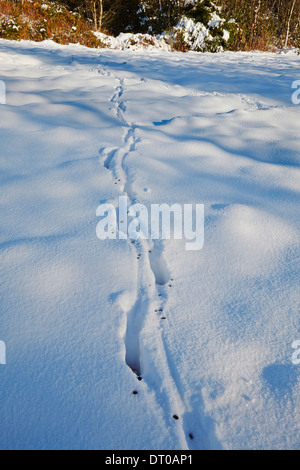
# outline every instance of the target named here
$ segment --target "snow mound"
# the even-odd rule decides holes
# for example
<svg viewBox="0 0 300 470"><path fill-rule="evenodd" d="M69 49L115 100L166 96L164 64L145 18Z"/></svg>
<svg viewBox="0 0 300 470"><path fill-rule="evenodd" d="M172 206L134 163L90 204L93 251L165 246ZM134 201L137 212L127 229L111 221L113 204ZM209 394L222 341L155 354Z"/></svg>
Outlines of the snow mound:
<svg viewBox="0 0 300 470"><path fill-rule="evenodd" d="M169 51L171 50L170 46L163 35L159 36L153 36L149 34L142 34L122 33L116 37L110 36L100 32L94 32L95 36L107 47L111 49L120 50L131 50L133 51L149 49L150 50L158 50Z"/></svg>

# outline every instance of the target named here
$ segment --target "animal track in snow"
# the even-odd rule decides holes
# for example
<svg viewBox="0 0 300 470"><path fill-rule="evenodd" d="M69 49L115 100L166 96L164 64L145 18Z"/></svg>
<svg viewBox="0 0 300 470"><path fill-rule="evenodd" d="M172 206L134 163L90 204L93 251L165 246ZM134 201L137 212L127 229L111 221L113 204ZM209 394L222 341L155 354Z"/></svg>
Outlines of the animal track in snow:
<svg viewBox="0 0 300 470"><path fill-rule="evenodd" d="M131 243L136 255L136 262L138 271L136 293L134 304L123 309L127 317L126 331L124 335L125 353L125 361L127 365L136 375L140 382L143 378L143 367L146 358L148 375L150 373L151 383L159 382L163 385L158 389L154 389L156 398L164 414L167 423L172 415L179 422L179 416L184 416L184 406L180 394L169 367L169 361L162 334L162 329L167 316L164 312L168 296L167 289L173 286L164 253L164 245L161 239L149 242L145 240L138 240ZM130 200L131 205L138 202L136 193L134 189L134 175L129 169L127 162L128 156L135 151L139 141L136 136L137 126L126 119L126 106L123 98L125 88L124 81L115 76L113 77L120 82L111 99L117 116L124 129L123 146L117 149L113 148L101 151L103 158L103 164L112 174L116 185L120 184L120 189ZM157 312L157 329L150 330L159 352L159 364L157 358L150 359L146 352L142 334L145 324L156 308ZM182 423L173 430L184 448L189 448L188 444L189 440ZM179 413L174 415L171 411Z"/></svg>
<svg viewBox="0 0 300 470"><path fill-rule="evenodd" d="M119 149L105 150L105 149L99 152L102 153L104 160L103 159L103 164L106 169L110 170L111 163L115 155L118 150Z"/></svg>
<svg viewBox="0 0 300 470"><path fill-rule="evenodd" d="M154 241L154 245L149 254L150 265L154 275L156 284L163 286L163 285L167 284L170 279L170 273L168 269L167 264L164 257L163 246L161 242Z"/></svg>

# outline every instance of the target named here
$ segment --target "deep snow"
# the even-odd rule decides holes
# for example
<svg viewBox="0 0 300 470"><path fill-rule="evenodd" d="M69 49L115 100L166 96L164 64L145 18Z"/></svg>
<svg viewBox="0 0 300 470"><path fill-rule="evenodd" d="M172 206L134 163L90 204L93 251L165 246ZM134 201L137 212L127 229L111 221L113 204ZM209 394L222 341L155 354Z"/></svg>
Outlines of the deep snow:
<svg viewBox="0 0 300 470"><path fill-rule="evenodd" d="M0 105L1 216L0 221L1 284L0 339L6 343L7 365L0 365L0 448L5 449L263 449L299 449L299 365L292 364L293 342L300 339L299 310L299 269L300 107L291 104L292 83L299 78L299 57L294 54L239 53L211 54L93 50L78 46L59 46L53 43L11 42L0 40L0 79L7 85L6 105ZM116 203L123 194L146 205L153 203L205 204L205 245L201 251L185 251L185 240L131 242L124 240L100 241L96 236L96 209L100 203ZM140 382L132 368L143 374Z"/></svg>

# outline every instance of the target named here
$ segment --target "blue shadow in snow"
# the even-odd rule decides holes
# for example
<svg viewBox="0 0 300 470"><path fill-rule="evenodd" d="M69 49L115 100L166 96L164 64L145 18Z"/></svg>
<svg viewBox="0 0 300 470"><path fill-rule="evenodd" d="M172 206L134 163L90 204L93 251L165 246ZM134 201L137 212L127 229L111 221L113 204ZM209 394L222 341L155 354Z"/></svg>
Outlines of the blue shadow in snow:
<svg viewBox="0 0 300 470"><path fill-rule="evenodd" d="M278 400L283 400L288 398L292 398L293 390L297 383L299 379L299 368L292 364L282 364L276 363L268 366L264 368L262 375L263 380L265 384L269 390L274 396Z"/></svg>

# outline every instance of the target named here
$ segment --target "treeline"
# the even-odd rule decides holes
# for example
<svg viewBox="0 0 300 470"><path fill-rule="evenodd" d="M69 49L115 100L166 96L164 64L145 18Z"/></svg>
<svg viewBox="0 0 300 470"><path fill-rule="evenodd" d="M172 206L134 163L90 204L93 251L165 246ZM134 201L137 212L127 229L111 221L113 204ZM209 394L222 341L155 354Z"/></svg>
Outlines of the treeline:
<svg viewBox="0 0 300 470"><path fill-rule="evenodd" d="M222 8L222 15L229 20L235 20L237 25L235 33L230 45L231 49L267 49L271 46L284 47L290 46L299 47L300 29L300 0L217 0L213 2L208 0L95 0L63 0L72 9L78 9L86 15L92 22L95 29L116 35L122 32L150 32L158 34L175 26L181 17L193 9L198 20L205 24L205 11L213 4Z"/></svg>
<svg viewBox="0 0 300 470"><path fill-rule="evenodd" d="M211 18L212 11L219 13L226 21L227 28L230 32L230 39L226 43L226 48L233 50L250 50L254 49L269 50L273 47L300 47L300 0L164 0L60 0L71 12L77 12L89 22L92 29L117 36L120 32L146 33L157 34L170 31L175 27L183 16L191 17L195 22L202 23L206 28ZM26 0L10 0L17 3L26 3ZM217 28L210 28L211 31L215 34Z"/></svg>
<svg viewBox="0 0 300 470"><path fill-rule="evenodd" d="M272 45L279 47L285 47L289 46L300 47L300 0L219 0L217 3L222 6L225 14L235 19L240 29L236 37L235 48L252 49L266 49Z"/></svg>

